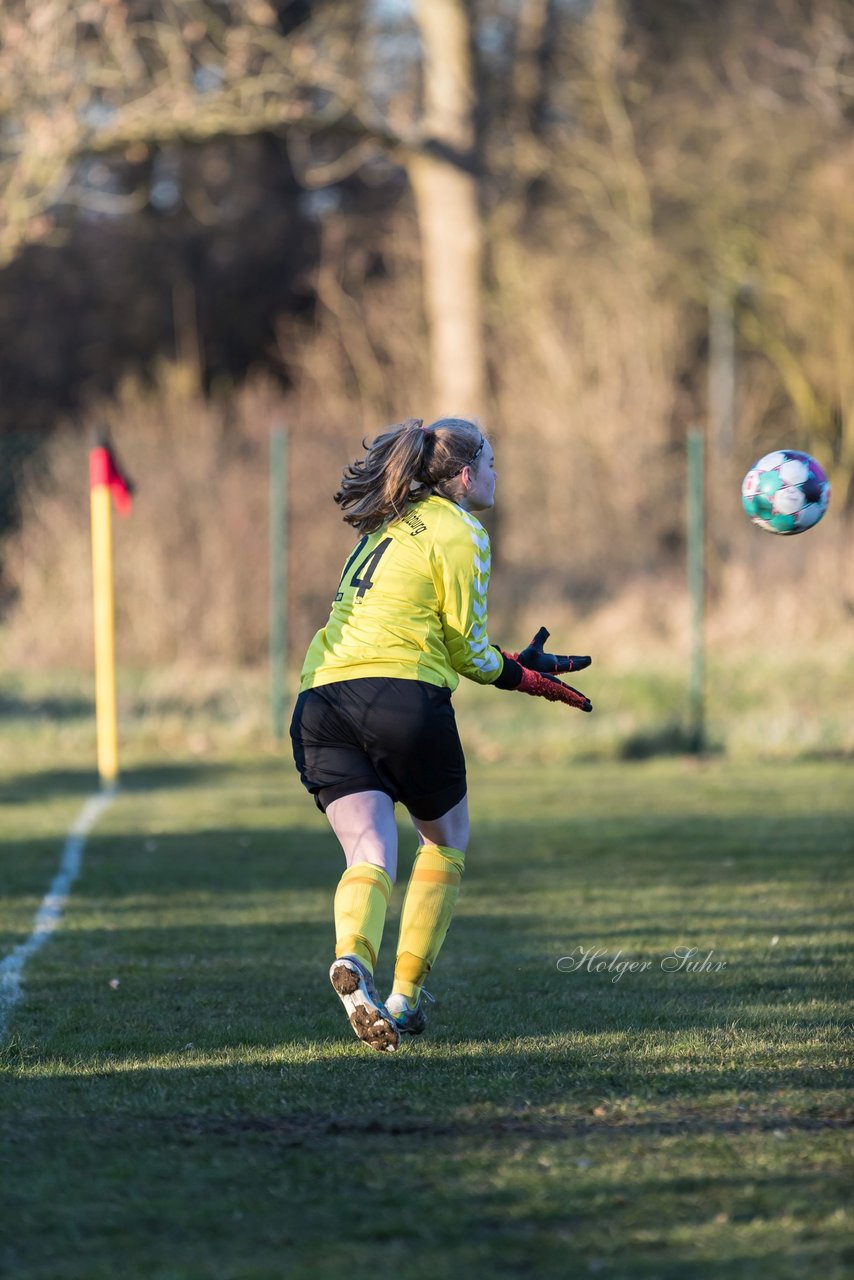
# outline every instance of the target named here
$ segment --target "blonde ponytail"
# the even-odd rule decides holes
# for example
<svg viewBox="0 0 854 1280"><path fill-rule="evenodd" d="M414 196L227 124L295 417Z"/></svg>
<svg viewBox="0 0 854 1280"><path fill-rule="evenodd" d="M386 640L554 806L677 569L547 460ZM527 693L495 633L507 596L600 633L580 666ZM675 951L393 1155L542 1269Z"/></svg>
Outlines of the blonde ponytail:
<svg viewBox="0 0 854 1280"><path fill-rule="evenodd" d="M333 500L347 512L343 518L361 533L372 533L388 522L402 518L412 504L435 492L451 498L457 497L454 482L464 466L472 462L482 446L483 436L479 428L469 420L444 417L426 427L421 419L411 418L386 430L369 445L365 457L348 465Z"/></svg>

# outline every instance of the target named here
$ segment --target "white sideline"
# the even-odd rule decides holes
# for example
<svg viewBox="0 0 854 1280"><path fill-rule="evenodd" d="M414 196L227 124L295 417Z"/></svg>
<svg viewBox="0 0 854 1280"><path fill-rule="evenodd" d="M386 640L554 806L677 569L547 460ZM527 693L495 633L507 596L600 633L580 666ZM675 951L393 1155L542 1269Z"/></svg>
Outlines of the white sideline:
<svg viewBox="0 0 854 1280"><path fill-rule="evenodd" d="M71 888L80 871L86 836L117 793L114 788L90 797L74 821L63 848L59 869L35 916L31 934L0 962L0 1035L5 1034L11 1012L22 995L22 977L25 965L58 926Z"/></svg>

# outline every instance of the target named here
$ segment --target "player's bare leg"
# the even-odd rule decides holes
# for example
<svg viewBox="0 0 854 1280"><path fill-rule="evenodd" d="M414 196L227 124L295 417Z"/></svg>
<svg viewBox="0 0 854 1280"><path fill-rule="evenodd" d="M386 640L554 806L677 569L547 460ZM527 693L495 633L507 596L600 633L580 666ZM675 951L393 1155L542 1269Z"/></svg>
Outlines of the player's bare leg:
<svg viewBox="0 0 854 1280"><path fill-rule="evenodd" d="M373 982L373 973L382 937L387 906L396 874L397 858L397 831L392 800L386 793L367 790L339 798L327 805L326 814L344 852L347 867L339 882L335 897L336 958L330 970L330 982L343 1003L352 1027L358 1037L371 1047L381 1051L397 1049L399 1038L396 1026L379 997Z"/></svg>
<svg viewBox="0 0 854 1280"><path fill-rule="evenodd" d="M431 820L420 819L410 815L419 837L419 843L450 847L465 853L468 844L470 832L470 824L467 795L461 801L439 818Z"/></svg>

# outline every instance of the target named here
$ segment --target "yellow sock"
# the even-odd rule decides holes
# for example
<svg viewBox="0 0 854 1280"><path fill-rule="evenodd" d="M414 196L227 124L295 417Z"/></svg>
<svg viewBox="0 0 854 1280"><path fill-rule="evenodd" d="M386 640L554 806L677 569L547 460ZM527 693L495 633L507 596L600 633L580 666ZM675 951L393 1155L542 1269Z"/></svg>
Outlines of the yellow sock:
<svg viewBox="0 0 854 1280"><path fill-rule="evenodd" d="M394 992L404 995L412 1002L417 1001L424 979L435 961L447 933L458 897L465 854L455 849L434 845L419 846L403 905L393 985Z"/></svg>
<svg viewBox="0 0 854 1280"><path fill-rule="evenodd" d="M392 891L392 881L384 869L371 863L358 863L347 869L342 875L335 894L334 911L336 938L336 957L355 954L373 973L382 937L387 907Z"/></svg>

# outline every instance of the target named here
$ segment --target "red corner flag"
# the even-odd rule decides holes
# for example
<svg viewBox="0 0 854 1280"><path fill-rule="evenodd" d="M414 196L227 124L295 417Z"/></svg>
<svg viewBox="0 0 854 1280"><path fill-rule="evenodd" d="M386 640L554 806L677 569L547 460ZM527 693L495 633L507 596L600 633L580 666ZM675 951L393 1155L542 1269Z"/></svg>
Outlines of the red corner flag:
<svg viewBox="0 0 854 1280"><path fill-rule="evenodd" d="M121 470L108 444L101 444L90 451L90 489L105 485L109 488L117 510L120 515L127 515L131 511L133 486Z"/></svg>

